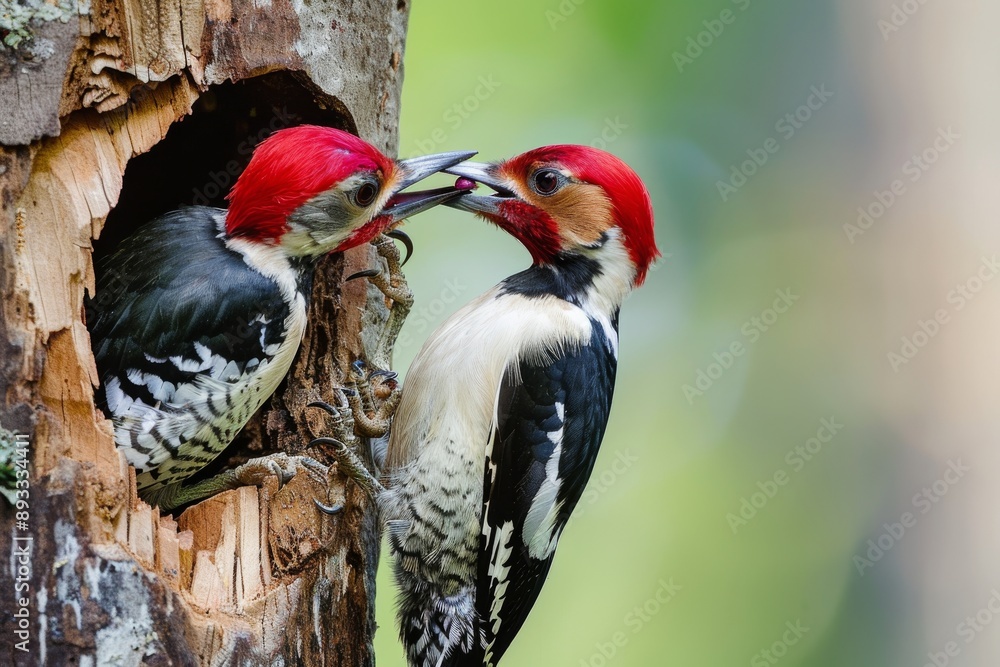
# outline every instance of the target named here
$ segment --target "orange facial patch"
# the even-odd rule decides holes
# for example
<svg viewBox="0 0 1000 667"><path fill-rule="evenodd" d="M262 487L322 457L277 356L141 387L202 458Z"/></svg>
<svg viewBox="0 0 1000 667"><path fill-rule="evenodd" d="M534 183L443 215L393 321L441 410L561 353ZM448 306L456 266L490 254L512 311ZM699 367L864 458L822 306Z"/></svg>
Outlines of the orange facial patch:
<svg viewBox="0 0 1000 667"><path fill-rule="evenodd" d="M543 206L559 226L561 235L568 240L587 245L595 244L606 231L614 225L610 201L598 185L580 183L570 183L537 205Z"/></svg>

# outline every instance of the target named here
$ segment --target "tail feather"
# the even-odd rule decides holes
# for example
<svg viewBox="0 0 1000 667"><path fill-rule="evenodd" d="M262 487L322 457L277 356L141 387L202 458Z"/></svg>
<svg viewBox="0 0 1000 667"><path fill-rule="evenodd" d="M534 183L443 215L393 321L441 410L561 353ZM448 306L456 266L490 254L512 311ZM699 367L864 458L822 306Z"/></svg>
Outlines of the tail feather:
<svg viewBox="0 0 1000 667"><path fill-rule="evenodd" d="M399 611L401 635L410 667L469 667L482 664L483 642L474 602L474 590L470 588L451 596L443 596L436 592L428 591L419 596L407 595Z"/></svg>

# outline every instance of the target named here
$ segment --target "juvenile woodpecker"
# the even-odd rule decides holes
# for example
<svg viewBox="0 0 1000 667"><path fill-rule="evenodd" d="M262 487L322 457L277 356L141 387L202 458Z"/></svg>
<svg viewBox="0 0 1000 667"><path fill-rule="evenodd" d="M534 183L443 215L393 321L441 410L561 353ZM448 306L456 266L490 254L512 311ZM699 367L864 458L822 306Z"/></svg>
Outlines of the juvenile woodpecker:
<svg viewBox="0 0 1000 667"><path fill-rule="evenodd" d="M478 214L514 236L529 251L534 263L459 310L430 336L410 366L392 427L385 465L386 488L379 496L401 595L398 616L401 636L411 667L496 665L513 640L540 592L561 533L591 474L609 415L617 367L619 309L627 293L642 284L656 256L652 205L642 181L623 161L605 152L580 145L543 147L493 165L466 162L444 171L490 186L495 195L465 194L445 204Z"/></svg>
<svg viewBox="0 0 1000 667"><path fill-rule="evenodd" d="M98 266L95 297L88 302L88 322L101 385L98 400L113 418L116 443L136 469L138 493L148 501L169 509L224 489L213 481L185 487L182 483L218 456L286 376L303 337L313 273L320 257L367 243L405 217L424 211L457 195L455 188L400 194L402 189L475 153L444 153L395 162L355 135L329 127L301 126L278 131L259 145L228 196L229 210L197 206L172 211L138 229ZM254 481L267 468L286 472L293 458L279 455L261 464L248 464L229 476L228 486Z"/></svg>

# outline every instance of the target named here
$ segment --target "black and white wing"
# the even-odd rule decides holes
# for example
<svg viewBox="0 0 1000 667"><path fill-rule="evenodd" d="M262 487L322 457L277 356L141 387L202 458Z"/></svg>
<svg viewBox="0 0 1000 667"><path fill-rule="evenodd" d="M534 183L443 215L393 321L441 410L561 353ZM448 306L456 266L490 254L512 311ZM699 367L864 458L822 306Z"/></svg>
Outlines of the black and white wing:
<svg viewBox="0 0 1000 667"><path fill-rule="evenodd" d="M559 537L591 474L609 416L617 364L616 345L605 336L605 329L593 320L591 342L547 363L525 360L507 369L499 395L496 431L488 452L485 474L483 521L476 604L486 643L483 664L491 665L499 661L524 622L539 593L550 566Z"/></svg>
<svg viewBox="0 0 1000 667"><path fill-rule="evenodd" d="M142 227L99 265L96 295L85 304L100 381L102 402L116 422L116 440L139 471L151 472L153 479L144 479L146 486L184 477L200 467L197 462L218 454L218 443L227 444L243 424L229 428L226 412L234 406L236 384L274 356L284 340L289 307L276 283L248 267L241 255L227 248L218 235L221 210L193 206L164 216ZM160 468L165 460L172 469Z"/></svg>

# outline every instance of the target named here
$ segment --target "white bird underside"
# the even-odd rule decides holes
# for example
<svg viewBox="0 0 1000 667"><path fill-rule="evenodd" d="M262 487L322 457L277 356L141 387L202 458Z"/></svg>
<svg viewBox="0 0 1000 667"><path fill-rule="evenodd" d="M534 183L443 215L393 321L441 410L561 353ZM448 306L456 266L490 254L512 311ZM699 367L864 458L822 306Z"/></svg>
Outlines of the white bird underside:
<svg viewBox="0 0 1000 667"><path fill-rule="evenodd" d="M397 576L404 587L422 590L425 605L463 592L474 599L476 589L483 590L483 571L493 581L487 632L470 627L471 636L449 637L428 621L405 643L441 650L458 649L471 643L484 649L501 624L511 554L526 546L533 557L547 561L552 555L561 529L558 473L563 433L561 426L547 435L556 452L548 460L545 480L533 498L523 527L519 529L510 522L494 527L483 519L491 514L490 500L483 497L484 475L493 482L497 464L491 460L498 423L498 400L504 384L519 383L518 373L523 363L545 366L591 344L596 329L613 333L606 352L618 346L611 315L592 312L555 296L529 296L503 292L499 286L462 308L431 336L410 367L402 400L395 416L387 461L389 489L379 502L390 528L390 547L396 560ZM411 664L434 664L433 655L425 650L419 660L411 654ZM488 564L482 561L481 539L492 546ZM553 407L561 421L563 405ZM400 614L408 614L405 600Z"/></svg>

